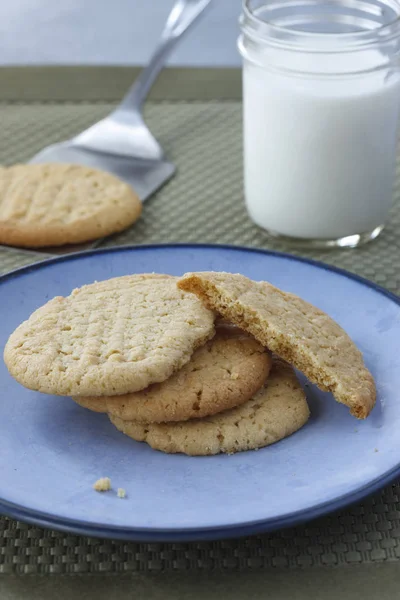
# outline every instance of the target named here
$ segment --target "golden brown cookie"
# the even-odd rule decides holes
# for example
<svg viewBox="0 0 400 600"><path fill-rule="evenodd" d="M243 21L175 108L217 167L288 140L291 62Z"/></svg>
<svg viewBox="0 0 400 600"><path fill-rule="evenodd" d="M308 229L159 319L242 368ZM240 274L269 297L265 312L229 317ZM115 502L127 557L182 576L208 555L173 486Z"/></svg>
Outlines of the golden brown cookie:
<svg viewBox="0 0 400 600"><path fill-rule="evenodd" d="M309 410L305 396L292 367L278 359L274 359L271 372L263 388L249 401L233 409L206 418L174 423L154 423L142 424L132 421L126 421L109 414L111 422L122 432L138 441L146 441L152 448L169 453L184 453L190 455L212 455L224 452L229 453L260 448L276 442L292 434L305 424L309 416Z"/></svg>
<svg viewBox="0 0 400 600"><path fill-rule="evenodd" d="M9 167L0 167L0 243L25 247L41 247L80 243L99 238L125 229L140 217L142 205L137 195L130 186L110 173L79 165L50 163L48 164L20 164Z"/></svg>
<svg viewBox="0 0 400 600"><path fill-rule="evenodd" d="M323 390L332 392L336 400L348 406L351 413L358 418L366 418L375 404L376 394L375 384L372 376L364 364L362 355L348 335L336 322L323 312L295 295L284 292L266 282L255 282L239 274L204 272L186 274L178 283L179 289L195 293L209 309L216 310L224 317L250 333L261 343L299 369Z"/></svg>
<svg viewBox="0 0 400 600"><path fill-rule="evenodd" d="M271 364L271 356L253 337L234 327L218 327L215 337L195 352L189 362L164 382L154 384L141 391L120 396L108 397L78 397L73 399L79 404L97 412L107 412L124 420L132 420L142 422L162 422L183 421L194 418L199 418L220 412L239 405L249 400L262 386L269 372Z"/></svg>
<svg viewBox="0 0 400 600"><path fill-rule="evenodd" d="M123 394L145 388L153 383L163 381L189 361L194 351L214 335L214 313L205 308L195 296L178 290L175 278L151 274L120 277L84 286L67 297L56 297L33 313L29 319L20 325L10 337L5 347L4 358L11 375L28 388L51 394L86 396Z"/></svg>
<svg viewBox="0 0 400 600"><path fill-rule="evenodd" d="M101 413L107 413L107 399L110 397L104 396L75 396L71 398L80 406L94 412ZM125 395L120 396L125 398Z"/></svg>

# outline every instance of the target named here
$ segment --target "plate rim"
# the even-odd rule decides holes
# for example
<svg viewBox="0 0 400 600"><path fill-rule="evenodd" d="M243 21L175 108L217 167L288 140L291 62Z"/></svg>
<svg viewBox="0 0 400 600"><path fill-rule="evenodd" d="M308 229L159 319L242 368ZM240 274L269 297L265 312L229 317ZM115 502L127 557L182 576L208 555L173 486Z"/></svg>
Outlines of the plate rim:
<svg viewBox="0 0 400 600"><path fill-rule="evenodd" d="M122 251L143 250L153 250L171 248L185 248L222 249L238 251L242 251L276 257L308 264L329 271L336 273L359 282L379 292L400 304L400 296L378 284L364 277L340 267L307 257L294 255L287 252L242 245L209 243L174 242L170 243L138 244L117 245L111 247L97 248L93 248L45 258L12 270L0 275L0 285L5 281L14 277L49 264L65 262L73 259L92 255L113 253L117 253ZM347 253L355 249L346 249ZM19 250L19 248L9 248L12 250Z"/></svg>
<svg viewBox="0 0 400 600"><path fill-rule="evenodd" d="M355 503L387 486L400 476L400 462L387 473L350 493L341 496L333 500L328 500L313 507L304 509L276 518L261 519L233 525L178 529L172 528L161 529L117 526L59 517L24 506L12 503L0 497L0 513L5 516L31 524L58 530L64 532L103 538L144 542L166 542L208 540L246 536L298 525ZM0 286L8 281L46 266L82 258L93 255L110 254L130 251L174 249L208 249L247 252L305 263L324 270L335 273L357 282L379 293L400 306L400 297L376 283L349 271L317 260L274 250L236 245L199 243L160 243L154 244L122 245L104 248L90 249L40 260L0 275Z"/></svg>

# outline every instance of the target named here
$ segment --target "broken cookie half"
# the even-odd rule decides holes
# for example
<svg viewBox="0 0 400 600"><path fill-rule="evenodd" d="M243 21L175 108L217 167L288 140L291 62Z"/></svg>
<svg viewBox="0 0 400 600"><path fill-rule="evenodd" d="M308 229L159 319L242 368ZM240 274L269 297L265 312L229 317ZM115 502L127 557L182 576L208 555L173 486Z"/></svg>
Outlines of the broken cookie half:
<svg viewBox="0 0 400 600"><path fill-rule="evenodd" d="M364 363L362 354L348 335L334 320L322 311L293 294L282 291L267 282L255 282L242 275L220 272L199 272L185 274L178 282L178 288L193 293L202 300L206 307L216 311L223 317L251 334L262 344L301 371L322 390L331 392L337 401L348 406L352 415L361 419L366 418L373 408L376 398L376 390L374 380Z"/></svg>

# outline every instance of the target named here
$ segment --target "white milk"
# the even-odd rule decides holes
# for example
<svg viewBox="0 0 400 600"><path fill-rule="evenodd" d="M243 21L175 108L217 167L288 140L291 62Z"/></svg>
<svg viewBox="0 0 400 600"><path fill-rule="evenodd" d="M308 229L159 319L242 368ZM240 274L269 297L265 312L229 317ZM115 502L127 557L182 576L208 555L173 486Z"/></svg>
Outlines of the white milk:
<svg viewBox="0 0 400 600"><path fill-rule="evenodd" d="M258 66L245 60L243 73L245 194L249 214L257 224L273 232L293 237L334 239L371 231L385 222L392 202L398 119L400 106L400 86L398 74L387 77L387 70L337 79L293 76Z"/></svg>

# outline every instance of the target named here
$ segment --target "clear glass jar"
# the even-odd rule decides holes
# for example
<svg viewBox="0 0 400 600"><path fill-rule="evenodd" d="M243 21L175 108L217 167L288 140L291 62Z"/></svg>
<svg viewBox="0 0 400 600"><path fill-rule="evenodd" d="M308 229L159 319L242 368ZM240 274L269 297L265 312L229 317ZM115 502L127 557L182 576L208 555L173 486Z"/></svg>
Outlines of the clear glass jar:
<svg viewBox="0 0 400 600"><path fill-rule="evenodd" d="M251 218L271 234L307 245L353 247L375 238L382 231L392 205L400 107L400 0L244 0L241 21L242 32L238 44L243 60L244 144L244 175L246 204Z"/></svg>

